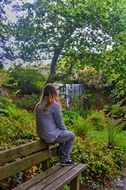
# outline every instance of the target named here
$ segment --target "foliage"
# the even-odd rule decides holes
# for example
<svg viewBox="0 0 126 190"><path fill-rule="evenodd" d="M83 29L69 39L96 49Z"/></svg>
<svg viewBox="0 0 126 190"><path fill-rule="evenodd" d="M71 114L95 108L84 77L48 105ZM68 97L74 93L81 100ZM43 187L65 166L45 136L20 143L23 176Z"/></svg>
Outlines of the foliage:
<svg viewBox="0 0 126 190"><path fill-rule="evenodd" d="M36 69L32 68L15 67L14 69L11 69L10 74L10 80L8 82L9 86L13 87L14 86L15 86L15 90L19 90L22 92L20 93L27 94L40 93L46 81L46 77L42 75L40 71Z"/></svg>
<svg viewBox="0 0 126 190"><path fill-rule="evenodd" d="M1 109L0 107L0 113L1 113L6 116L9 116L11 114L7 111L9 110Z"/></svg>
<svg viewBox="0 0 126 190"><path fill-rule="evenodd" d="M102 130L106 127L106 123L107 121L103 113L101 112L96 111L92 111L92 114L91 112L89 116L88 114L86 121L88 126L89 125L92 129L92 125L94 129L98 130Z"/></svg>
<svg viewBox="0 0 126 190"><path fill-rule="evenodd" d="M4 68L0 69L0 85L3 84L1 85L6 85L6 84L8 80L9 75L8 77L8 71L3 67Z"/></svg>
<svg viewBox="0 0 126 190"><path fill-rule="evenodd" d="M105 50L107 45L111 45L113 39L111 38L118 32L125 30L125 24L124 26L125 17L124 8L126 4L124 0L118 3L114 0L90 1L79 1L75 0L74 3L71 1L43 1L37 0L33 4L25 3L22 10L27 10L27 15L19 20L18 24L16 23L17 28L14 32L20 51L20 58L26 61L35 60L40 58L43 52L48 52L52 54L51 73L55 73L58 58L62 55L71 55L73 56L75 52L80 52L80 50L85 49L92 51L95 49L95 52ZM45 59L46 55L42 55Z"/></svg>
<svg viewBox="0 0 126 190"><path fill-rule="evenodd" d="M0 70L3 69L4 66L1 62L0 65Z"/></svg>
<svg viewBox="0 0 126 190"><path fill-rule="evenodd" d="M0 43L0 47L1 51L0 56L0 67L6 63L6 59L12 60L16 58L15 49L9 40L11 36L10 24L7 19L7 15L5 9L5 7L11 4L12 2L12 0L6 1L8 0L4 0L0 1L0 40L1 38Z"/></svg>
<svg viewBox="0 0 126 190"><path fill-rule="evenodd" d="M32 111L34 110L35 106L39 100L39 95L35 94L30 94L32 95L25 95L18 100L17 101L16 103L18 107L19 106L21 108L23 108L27 110Z"/></svg>
<svg viewBox="0 0 126 190"><path fill-rule="evenodd" d="M66 185L60 190L70 190L70 187L67 185Z"/></svg>
<svg viewBox="0 0 126 190"><path fill-rule="evenodd" d="M65 124L65 125L69 127L70 126L74 123L79 115L79 112L77 112L70 110L63 110L63 116Z"/></svg>
<svg viewBox="0 0 126 190"><path fill-rule="evenodd" d="M110 105L108 105L104 106L104 109L103 110L105 113L107 115L114 119L115 119L115 120L121 129L122 128L124 131L126 128L126 118L125 120L126 112L126 108L125 104L124 106L120 106L122 105L118 102L118 103Z"/></svg>
<svg viewBox="0 0 126 190"><path fill-rule="evenodd" d="M90 88L87 88L83 95L83 105L84 109L88 109L86 110L90 109L94 107L95 99L93 92L94 91Z"/></svg>
<svg viewBox="0 0 126 190"><path fill-rule="evenodd" d="M125 113L124 106L121 107L119 103L115 104L114 103L111 107L111 112L113 115L114 117L114 115L118 117L120 117L124 115L125 115Z"/></svg>
<svg viewBox="0 0 126 190"><path fill-rule="evenodd" d="M13 106L13 101L10 99L4 96L0 96L0 109L7 109L9 105L10 106Z"/></svg>
<svg viewBox="0 0 126 190"><path fill-rule="evenodd" d="M88 169L84 171L84 179L83 177L84 182L88 182L90 183L94 181L97 184L106 182L104 181L106 180L110 180L113 176L118 175L121 168L123 169L125 166L126 157L126 153L125 151L118 148L110 149L109 149L103 145L104 144L94 142L90 139L87 139L83 140L80 138L76 138L75 145L74 143L74 148L72 152L72 158L76 160L77 162L88 163L89 165Z"/></svg>
<svg viewBox="0 0 126 190"><path fill-rule="evenodd" d="M78 73L80 80L84 82L84 84L85 84L89 87L96 87L94 88L98 89L103 87L103 83L102 79L103 81L103 76L102 71L99 71L97 70L93 67L89 66L85 66L85 67L78 72Z"/></svg>
<svg viewBox="0 0 126 190"><path fill-rule="evenodd" d="M85 110L76 111L70 110L63 110L63 116L66 124L69 130L73 130L76 134L76 138L73 150L71 156L76 162L88 163L89 165L88 169L85 171L84 176L81 181L81 183L89 183L90 185L103 183L107 180L111 179L115 176L118 175L121 170L125 167L126 159L126 154L125 150L115 147L119 144L116 141L115 136L120 138L117 139L120 143L120 147L126 148L126 142L124 147L123 147L121 139L122 138L121 134L118 130L114 130L115 125L110 121L107 120L102 112ZM6 114L0 113L1 120L0 127L0 147L6 148L10 147L30 141L37 138L35 130L35 120L34 116L26 111L18 109L8 98L4 97L0 97L2 105L1 109L7 110L9 114L7 117ZM107 139L110 131L111 135L111 138L115 145L110 150L107 146L107 141L104 142L104 138L107 133ZM30 172L31 175L36 172L37 168L31 168ZM113 134L111 133L113 130Z"/></svg>
<svg viewBox="0 0 126 190"><path fill-rule="evenodd" d="M104 146L107 146L111 148L114 147L121 147L126 148L125 137L125 132L121 131L122 125L123 124L118 124L112 120L108 118L105 118L103 112L93 111L89 111L85 114L80 116L76 116L76 118L72 124L67 125L68 129L73 131L75 134L83 139L90 137L92 139L97 142L104 144Z"/></svg>
<svg viewBox="0 0 126 190"><path fill-rule="evenodd" d="M113 122L113 123L110 121L108 121L108 147L111 148L116 146L116 137L117 133L121 132L120 131L119 127Z"/></svg>
<svg viewBox="0 0 126 190"><path fill-rule="evenodd" d="M102 68L102 72L104 76L103 85L109 92L110 93L114 103L120 102L121 104L125 104L126 90L125 92L126 86L126 79L125 74L126 70L125 63L125 59L126 55L124 49L125 49L125 45L124 42L126 39L126 34L124 33L123 33L120 38L121 39L118 39L120 35L118 33L117 37L118 45L113 47L114 48L110 51L106 51L105 53L98 56L97 57L97 62L94 62L93 64L95 68L97 68L99 63L100 68L99 66L100 71Z"/></svg>
<svg viewBox="0 0 126 190"><path fill-rule="evenodd" d="M4 115L0 114L1 119L0 128L0 135L1 133L0 140L0 146L3 147L9 147L20 144L27 142L36 138L35 129L35 123L33 118L30 114L26 112L21 111L17 114L20 114L20 116L18 115L14 115L14 113L9 117L5 117Z"/></svg>
<svg viewBox="0 0 126 190"><path fill-rule="evenodd" d="M12 101L12 100L6 97L0 96L0 116L1 120L0 125L0 146L7 147L17 144L20 144L36 138L35 127L35 119L33 115L24 110L22 110L16 107L16 106Z"/></svg>
<svg viewBox="0 0 126 190"><path fill-rule="evenodd" d="M81 116L78 116L74 123L73 124L71 128L74 132L75 134L76 135L82 138L83 139L85 139L87 136L88 130L86 122Z"/></svg>

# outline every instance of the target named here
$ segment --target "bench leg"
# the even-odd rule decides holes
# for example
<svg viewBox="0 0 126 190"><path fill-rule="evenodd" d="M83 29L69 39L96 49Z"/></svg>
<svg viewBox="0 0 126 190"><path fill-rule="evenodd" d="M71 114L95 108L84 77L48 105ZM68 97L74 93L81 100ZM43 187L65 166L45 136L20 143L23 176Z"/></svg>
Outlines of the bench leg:
<svg viewBox="0 0 126 190"><path fill-rule="evenodd" d="M43 171L48 170L46 169L50 168L51 164L50 165L50 160L47 160L42 162L42 167Z"/></svg>
<svg viewBox="0 0 126 190"><path fill-rule="evenodd" d="M77 177L72 180L70 186L70 190L79 190L80 188L80 181L81 175L80 173Z"/></svg>

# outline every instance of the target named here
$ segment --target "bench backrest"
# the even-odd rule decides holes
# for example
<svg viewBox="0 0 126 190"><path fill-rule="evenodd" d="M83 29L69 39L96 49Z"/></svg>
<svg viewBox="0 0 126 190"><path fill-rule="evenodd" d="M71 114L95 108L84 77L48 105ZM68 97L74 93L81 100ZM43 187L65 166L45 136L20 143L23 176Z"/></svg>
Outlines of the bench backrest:
<svg viewBox="0 0 126 190"><path fill-rule="evenodd" d="M18 172L29 168L34 165L38 164L42 162L50 159L52 155L51 154L51 149L50 149L48 144L41 140L40 140L33 142L18 146L19 147L14 147L14 148L2 151L0 151L0 180L2 180L8 177L13 176ZM55 152L54 150L53 152ZM55 147L54 148L55 150Z"/></svg>

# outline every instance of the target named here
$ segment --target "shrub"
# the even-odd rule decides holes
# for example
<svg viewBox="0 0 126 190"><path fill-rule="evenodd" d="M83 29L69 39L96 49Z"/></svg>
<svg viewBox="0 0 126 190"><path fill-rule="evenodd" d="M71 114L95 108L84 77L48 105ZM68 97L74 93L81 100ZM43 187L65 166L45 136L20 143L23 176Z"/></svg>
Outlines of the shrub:
<svg viewBox="0 0 126 190"><path fill-rule="evenodd" d="M103 76L102 71L99 71L97 70L93 67L89 66L85 66L82 70L80 70L78 74L79 74L80 79L84 81L84 85L85 84L90 87L94 87L100 89L98 88L103 88L103 83L102 79L103 81Z"/></svg>
<svg viewBox="0 0 126 190"><path fill-rule="evenodd" d="M85 109L90 109L94 106L95 100L94 96L91 89L86 89L85 94L84 92L83 99L84 103L83 104Z"/></svg>
<svg viewBox="0 0 126 190"><path fill-rule="evenodd" d="M46 81L46 76L42 74L39 70L32 68L27 68L19 67L19 66L15 68L10 71L10 81L9 79L8 84L12 87L14 87L15 91L19 90L22 92L20 93L27 94L40 93L42 88Z"/></svg>
<svg viewBox="0 0 126 190"><path fill-rule="evenodd" d="M21 144L27 142L36 138L35 125L35 121L32 115L26 112L22 112L22 116L18 117L18 120L16 116L10 117L6 117L2 115L1 115L0 132L0 146L3 147L11 147L15 145ZM21 115L21 112L20 113Z"/></svg>
<svg viewBox="0 0 126 190"><path fill-rule="evenodd" d="M6 97L2 96L0 96L0 114L2 114L6 116L10 116L11 115L9 111L9 107L13 109L14 108L15 110L15 105L14 105L12 100Z"/></svg>
<svg viewBox="0 0 126 190"><path fill-rule="evenodd" d="M89 166L84 172L84 179L83 177L84 182L93 184L94 182L97 184L101 183L102 184L107 180L109 180L116 176L117 174L118 176L120 172L126 165L126 153L124 150L117 148L110 149L106 147L102 144L91 140L92 139L86 138L84 141L82 138L78 138L77 136L75 143L74 142L74 147L71 156L75 161L89 164Z"/></svg>
<svg viewBox="0 0 126 190"><path fill-rule="evenodd" d="M74 123L79 115L79 112L75 111L77 112L70 110L63 110L63 116L65 124L65 125L69 127L70 126Z"/></svg>
<svg viewBox="0 0 126 190"><path fill-rule="evenodd" d="M0 108L3 109L7 109L9 105L10 106L13 106L13 101L10 99L4 96L0 96Z"/></svg>
<svg viewBox="0 0 126 190"><path fill-rule="evenodd" d="M92 111L88 116L86 120L86 121L88 124L88 125L92 127L92 126L97 130L103 130L106 126L106 119L103 113L101 112L96 111Z"/></svg>
<svg viewBox="0 0 126 190"><path fill-rule="evenodd" d="M26 110L33 111L35 107L35 106L39 99L39 95L33 94L29 95L25 95L17 101L17 106L22 107L20 108L25 108Z"/></svg>
<svg viewBox="0 0 126 190"><path fill-rule="evenodd" d="M72 127L74 131L75 135L76 135L82 138L83 139L84 139L88 136L87 135L88 130L86 122L81 116L78 116L76 120L73 124Z"/></svg>
<svg viewBox="0 0 126 190"><path fill-rule="evenodd" d="M0 107L0 114L2 114L6 116L9 116L11 114L7 111L9 110L1 109Z"/></svg>
<svg viewBox="0 0 126 190"><path fill-rule="evenodd" d="M108 127L107 125L108 135L108 147L111 148L116 146L116 135L120 132L120 128L113 122L109 120L108 121L107 123Z"/></svg>
<svg viewBox="0 0 126 190"><path fill-rule="evenodd" d="M35 125L35 119L33 114L29 113L25 110L18 109L15 105L9 98L5 97L0 97L0 137L0 146L6 147L6 146L10 147L15 144L20 144L36 138Z"/></svg>

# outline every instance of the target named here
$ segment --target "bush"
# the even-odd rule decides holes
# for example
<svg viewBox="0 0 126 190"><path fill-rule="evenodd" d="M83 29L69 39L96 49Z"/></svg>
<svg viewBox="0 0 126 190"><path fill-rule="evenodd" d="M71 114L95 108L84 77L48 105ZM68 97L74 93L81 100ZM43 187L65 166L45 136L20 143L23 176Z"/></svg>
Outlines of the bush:
<svg viewBox="0 0 126 190"><path fill-rule="evenodd" d="M9 79L8 83L11 87L12 88L16 91L19 90L22 92L20 93L27 94L40 93L46 81L46 76L42 75L40 71L36 69L32 68L23 68L18 66L18 67L15 68L10 71L10 81Z"/></svg>
<svg viewBox="0 0 126 190"><path fill-rule="evenodd" d="M84 141L83 139L77 137L75 143L74 142L74 147L71 155L72 159L73 159L78 162L85 163L89 164L89 166L84 172L84 177L83 179L85 183L90 183L103 184L106 180L110 180L111 179L120 173L122 169L126 166L126 153L125 151L118 148L109 149L102 144L91 140L91 139L86 138Z"/></svg>
<svg viewBox="0 0 126 190"><path fill-rule="evenodd" d="M103 88L103 76L102 71L99 71L97 70L93 67L89 66L85 66L82 70L80 70L78 74L79 74L80 81L81 79L84 83L85 84L89 87L95 87L96 89Z"/></svg>
<svg viewBox="0 0 126 190"><path fill-rule="evenodd" d="M30 114L26 112L20 111L20 114L19 112L17 113L21 115L15 115L8 117L6 117L2 115L0 115L1 119L0 128L0 146L3 147L12 147L12 146L21 144L27 142L36 138L35 125L35 121L34 117Z"/></svg>
<svg viewBox="0 0 126 190"><path fill-rule="evenodd" d="M25 108L26 110L33 111L35 107L35 106L39 99L39 95L33 94L29 95L25 95L20 99L17 101L17 106L22 107L20 108Z"/></svg>
<svg viewBox="0 0 126 190"><path fill-rule="evenodd" d="M10 106L13 106L13 101L10 99L4 96L0 96L0 108L3 109L7 109L9 105Z"/></svg>
<svg viewBox="0 0 126 190"><path fill-rule="evenodd" d="M108 147L110 148L115 147L117 142L116 143L116 139L117 133L118 135L121 130L117 125L118 124L116 124L110 120L108 120L107 124L108 124L107 128L108 132Z"/></svg>
<svg viewBox="0 0 126 190"><path fill-rule="evenodd" d="M2 114L6 116L9 116L11 114L7 111L9 110L1 109L0 107L0 114Z"/></svg>
<svg viewBox="0 0 126 190"><path fill-rule="evenodd" d="M26 142L30 140L32 140L36 138L35 125L35 118L33 114L29 113L25 110L18 109L15 105L9 98L0 96L0 146L3 147L11 147L12 145L25 143Z"/></svg>
<svg viewBox="0 0 126 190"><path fill-rule="evenodd" d="M76 120L73 124L72 127L74 131L75 135L76 135L82 138L83 139L84 139L88 136L87 135L88 130L86 122L81 116L78 116Z"/></svg>
<svg viewBox="0 0 126 190"><path fill-rule="evenodd" d="M11 115L9 111L9 107L10 108L14 109L13 108L15 109L15 105L14 105L12 100L6 97L2 96L0 96L0 114L2 114L6 116L10 116Z"/></svg>
<svg viewBox="0 0 126 190"><path fill-rule="evenodd" d="M70 110L63 110L63 116L65 124L65 125L69 127L69 126L73 125L73 124L76 120L79 115L79 112L75 111L77 112Z"/></svg>
<svg viewBox="0 0 126 190"><path fill-rule="evenodd" d="M89 125L92 127L92 126L97 130L103 130L106 126L106 122L107 122L105 117L103 113L101 112L96 111L92 111L92 113L90 113L90 116L89 114L86 120L86 121L88 124Z"/></svg>

